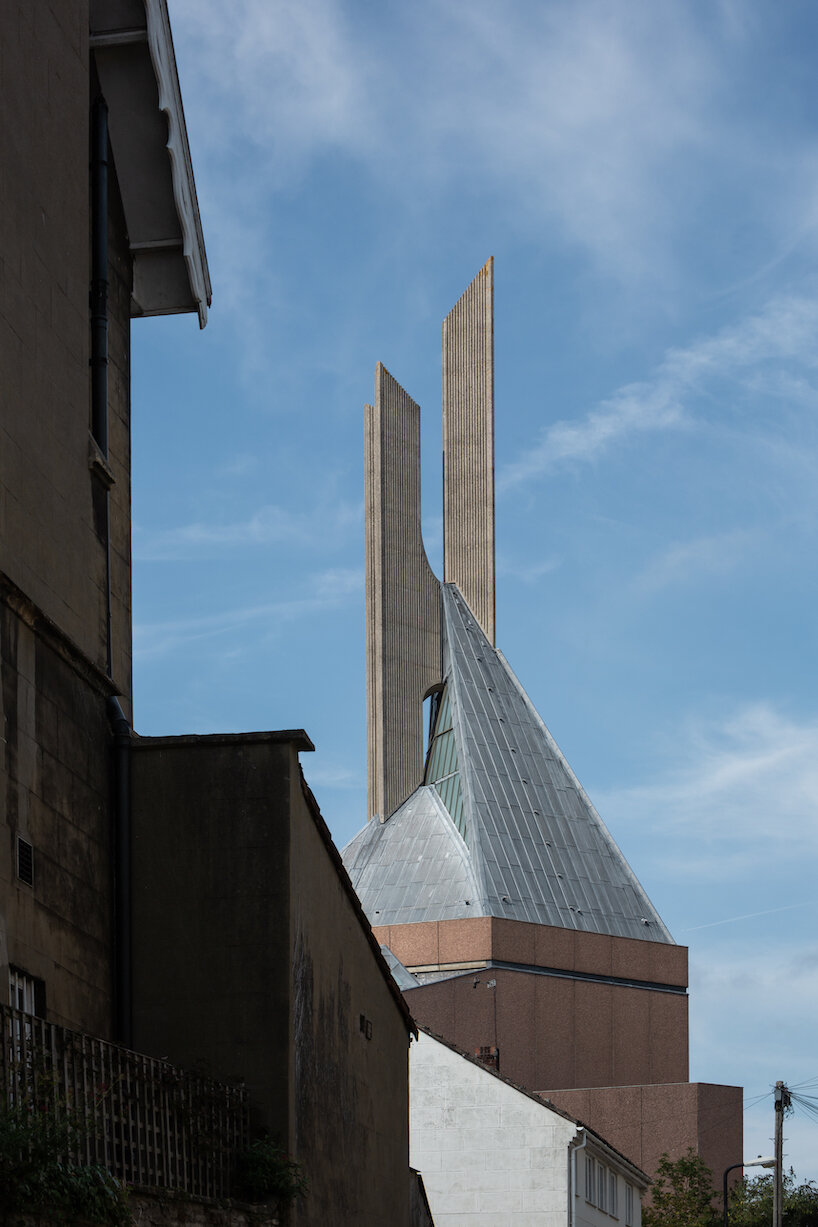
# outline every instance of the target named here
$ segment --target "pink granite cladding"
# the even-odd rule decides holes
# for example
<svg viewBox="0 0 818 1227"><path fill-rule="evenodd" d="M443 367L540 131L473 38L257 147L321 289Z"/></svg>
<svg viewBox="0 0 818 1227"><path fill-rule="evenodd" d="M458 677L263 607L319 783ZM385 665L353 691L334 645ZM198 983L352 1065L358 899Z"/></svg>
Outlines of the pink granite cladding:
<svg viewBox="0 0 818 1227"><path fill-rule="evenodd" d="M498 918L476 917L467 919L374 927L375 936L407 967L493 960L599 975L681 986L687 986L687 948L662 943L602 935Z"/></svg>
<svg viewBox="0 0 818 1227"><path fill-rule="evenodd" d="M676 1084L589 1088L540 1092L556 1105L593 1129L650 1175L654 1175L663 1153L677 1159L690 1148L703 1159L714 1174L714 1187L719 1189L723 1170L742 1158L742 1089L738 1087L685 1082Z"/></svg>
<svg viewBox="0 0 818 1227"><path fill-rule="evenodd" d="M407 1004L418 1022L469 1053L484 1045L499 1044L501 1072L530 1091L543 1087L609 1087L617 1083L683 1082L687 1076L687 998L683 996L494 967L460 974L445 980L423 985L406 993ZM496 1035L494 1019L494 996L496 1000ZM486 987L493 978L497 988Z"/></svg>

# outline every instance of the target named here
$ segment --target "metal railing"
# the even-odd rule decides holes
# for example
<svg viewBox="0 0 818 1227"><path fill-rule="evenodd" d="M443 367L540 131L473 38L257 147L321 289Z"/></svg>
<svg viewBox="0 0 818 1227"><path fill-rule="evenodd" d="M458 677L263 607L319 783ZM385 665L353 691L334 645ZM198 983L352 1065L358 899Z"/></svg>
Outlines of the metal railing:
<svg viewBox="0 0 818 1227"><path fill-rule="evenodd" d="M51 1114L53 1120L67 1119L71 1124L67 1159L78 1164L99 1164L127 1183L150 1189L178 1190L200 1196L217 1198L230 1196L231 1170L237 1153L249 1144L247 1090L180 1070L168 1062L146 1056L108 1042L49 1023L30 1014L0 1004L0 1103Z"/></svg>

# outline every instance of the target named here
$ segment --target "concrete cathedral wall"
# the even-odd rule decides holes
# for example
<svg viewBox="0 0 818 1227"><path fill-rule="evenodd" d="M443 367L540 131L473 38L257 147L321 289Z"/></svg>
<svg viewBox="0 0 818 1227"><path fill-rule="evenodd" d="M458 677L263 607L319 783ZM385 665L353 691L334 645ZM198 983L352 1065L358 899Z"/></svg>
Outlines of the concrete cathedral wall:
<svg viewBox="0 0 818 1227"><path fill-rule="evenodd" d="M491 644L495 642L494 388L493 303L493 259L489 260L445 319L442 329L443 396L442 400L444 545L444 581L456 583Z"/></svg>
<svg viewBox="0 0 818 1227"><path fill-rule="evenodd" d="M680 1084L629 1086L546 1091L542 1092L559 1107L589 1124L645 1171L654 1173L664 1152L678 1158L690 1148L701 1157L714 1174L714 1186L721 1189L721 1173L743 1156L743 1091L741 1087L685 1082Z"/></svg>
<svg viewBox="0 0 818 1227"><path fill-rule="evenodd" d="M376 371L375 404L365 408L366 638L368 794L368 816L388 817L423 780L423 700L428 691L441 681L441 619L439 583L428 564L421 535L420 470L420 409L379 363Z"/></svg>
<svg viewBox="0 0 818 1227"><path fill-rule="evenodd" d="M688 1075L688 1000L685 994L631 986L627 979L683 987L687 980L687 950L681 947L485 917L466 920L376 928L376 936L412 971L433 976L438 967L450 977L407 991L406 998L417 1021L472 1054L482 1046L498 1046L501 1073L529 1089L684 1081ZM537 967L562 973L558 975L537 974ZM515 964L513 968L497 967L498 962ZM487 980L495 980L496 988L485 987Z"/></svg>

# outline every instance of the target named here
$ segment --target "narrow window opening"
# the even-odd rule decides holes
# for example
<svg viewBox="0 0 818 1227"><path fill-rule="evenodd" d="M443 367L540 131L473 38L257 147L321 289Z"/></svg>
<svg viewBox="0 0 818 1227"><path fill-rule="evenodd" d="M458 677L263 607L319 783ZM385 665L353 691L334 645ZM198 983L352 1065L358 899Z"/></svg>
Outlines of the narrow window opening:
<svg viewBox="0 0 818 1227"><path fill-rule="evenodd" d="M33 846L23 838L18 836L17 841L17 875L18 879L27 885L33 886L34 875L33 854Z"/></svg>

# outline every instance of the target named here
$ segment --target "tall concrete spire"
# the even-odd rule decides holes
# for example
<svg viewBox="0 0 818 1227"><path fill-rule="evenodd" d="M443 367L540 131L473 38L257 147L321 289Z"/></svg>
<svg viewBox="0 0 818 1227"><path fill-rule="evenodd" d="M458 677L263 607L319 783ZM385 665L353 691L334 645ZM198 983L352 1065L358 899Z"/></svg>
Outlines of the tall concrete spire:
<svg viewBox="0 0 818 1227"><path fill-rule="evenodd" d="M456 584L493 647L495 642L494 427L493 278L493 259L489 259L443 322L442 331L443 372L444 582Z"/></svg>
<svg viewBox="0 0 818 1227"><path fill-rule="evenodd" d="M379 362L375 373L375 406L365 406L366 628L368 780L368 817L387 818L417 786L423 775L423 699L441 679L440 612L440 586L428 563L421 535L420 472L420 409Z"/></svg>
<svg viewBox="0 0 818 1227"><path fill-rule="evenodd" d="M366 601L368 816L386 819L420 784L423 774L423 699L442 683L440 585L428 564L420 531L420 409L380 363L376 370L375 406L366 406ZM444 579L456 584L493 646L495 633L494 596L493 263L490 258L443 322Z"/></svg>

